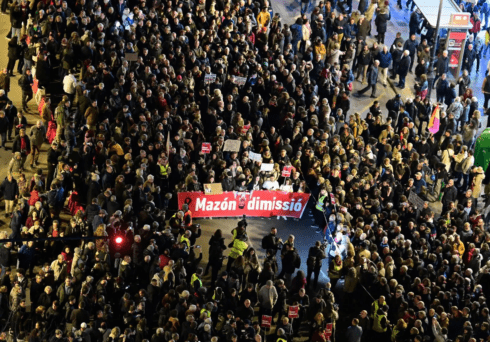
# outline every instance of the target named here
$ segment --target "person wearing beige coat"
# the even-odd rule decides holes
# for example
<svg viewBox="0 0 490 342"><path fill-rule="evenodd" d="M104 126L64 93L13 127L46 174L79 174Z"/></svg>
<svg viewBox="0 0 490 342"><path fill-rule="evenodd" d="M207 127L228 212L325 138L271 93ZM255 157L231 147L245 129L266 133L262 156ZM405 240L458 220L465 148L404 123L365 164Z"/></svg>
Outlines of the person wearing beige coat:
<svg viewBox="0 0 490 342"><path fill-rule="evenodd" d="M472 197L476 199L480 197L481 189L482 182L485 177L485 175L482 167L481 166L477 167L473 170L474 175L472 185L472 191L473 189Z"/></svg>
<svg viewBox="0 0 490 342"><path fill-rule="evenodd" d="M451 167L451 159L454 154L453 145L451 144L449 144L447 149L442 152L441 161L445 166L447 172L449 172L449 171Z"/></svg>

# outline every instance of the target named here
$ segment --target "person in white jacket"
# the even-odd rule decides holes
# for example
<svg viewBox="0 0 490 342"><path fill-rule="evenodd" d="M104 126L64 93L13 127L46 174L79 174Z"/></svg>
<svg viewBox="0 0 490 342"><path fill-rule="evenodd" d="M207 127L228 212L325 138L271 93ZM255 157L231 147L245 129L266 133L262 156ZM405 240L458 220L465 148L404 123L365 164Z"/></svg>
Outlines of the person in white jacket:
<svg viewBox="0 0 490 342"><path fill-rule="evenodd" d="M70 70L68 74L64 77L63 82L63 90L65 94L69 97L71 103L73 103L73 97L74 97L77 84L77 81L74 75L75 74L74 70Z"/></svg>

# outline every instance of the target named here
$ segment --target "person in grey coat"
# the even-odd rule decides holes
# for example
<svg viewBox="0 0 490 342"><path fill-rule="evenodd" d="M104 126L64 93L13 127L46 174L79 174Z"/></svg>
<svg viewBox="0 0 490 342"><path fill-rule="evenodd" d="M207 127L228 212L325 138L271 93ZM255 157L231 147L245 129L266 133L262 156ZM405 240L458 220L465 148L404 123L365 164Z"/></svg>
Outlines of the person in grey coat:
<svg viewBox="0 0 490 342"><path fill-rule="evenodd" d="M372 90L371 98L375 98L376 96L377 82L378 81L379 69L378 67L380 63L379 60L375 60L372 66L369 68L367 77L368 81L368 85L364 88L360 90L356 93L356 96L361 96L371 88Z"/></svg>
<svg viewBox="0 0 490 342"><path fill-rule="evenodd" d="M31 155L32 159L31 160L30 167L37 166L41 147L44 142L46 138L46 128L43 123L42 120L38 120L35 126L33 126L30 130L29 136L31 141Z"/></svg>
<svg viewBox="0 0 490 342"><path fill-rule="evenodd" d="M346 335L346 341L349 342L360 342L363 333L363 329L359 326L359 321L356 317L352 320L352 324L351 326L347 328Z"/></svg>
<svg viewBox="0 0 490 342"><path fill-rule="evenodd" d="M260 304L259 317L260 319L264 315L270 315L274 306L278 299L278 294L276 289L273 284L272 280L268 280L264 286L262 286L258 293L258 299Z"/></svg>

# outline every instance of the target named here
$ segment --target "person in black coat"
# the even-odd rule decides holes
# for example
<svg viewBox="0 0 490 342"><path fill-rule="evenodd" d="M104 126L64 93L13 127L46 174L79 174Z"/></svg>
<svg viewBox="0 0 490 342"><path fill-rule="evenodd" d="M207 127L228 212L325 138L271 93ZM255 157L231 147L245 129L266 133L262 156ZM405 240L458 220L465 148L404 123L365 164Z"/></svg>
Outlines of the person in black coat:
<svg viewBox="0 0 490 342"><path fill-rule="evenodd" d="M477 57L477 53L474 48L473 44L469 44L467 48L465 50L463 60L463 65L462 70L467 70L469 75L471 74L472 69L474 62Z"/></svg>
<svg viewBox="0 0 490 342"><path fill-rule="evenodd" d="M50 73L49 64L47 60L47 55L40 55L38 58L36 65L36 77L38 81L38 84L39 88L43 88L47 86L49 84L50 80Z"/></svg>
<svg viewBox="0 0 490 342"><path fill-rule="evenodd" d="M411 61L410 52L406 49L403 53L402 58L401 58L397 68L397 73L399 77L399 82L397 85L400 89L404 89L405 85L405 79L410 69L411 65Z"/></svg>
<svg viewBox="0 0 490 342"><path fill-rule="evenodd" d="M322 266L322 260L326 258L324 248L321 247L321 242L317 241L314 246L309 249L308 257L307 262L307 287L309 287L311 283L311 275L314 274L313 289L315 289L318 283L319 274Z"/></svg>
<svg viewBox="0 0 490 342"><path fill-rule="evenodd" d="M8 101L5 107L4 106L4 111L9 120L8 133L8 139L11 140L12 138L12 133L14 129L14 120L17 116L18 111L16 107L12 103L12 101Z"/></svg>
<svg viewBox="0 0 490 342"><path fill-rule="evenodd" d="M436 76L433 82L434 86L438 78L445 74L449 71L449 61L448 52L449 51L445 50L442 55L436 61L434 65L434 71L436 72Z"/></svg>
<svg viewBox="0 0 490 342"><path fill-rule="evenodd" d="M419 12L417 11L412 11L409 22L409 36L411 36L416 34L419 28L421 20L421 16ZM400 4L400 8L402 7Z"/></svg>
<svg viewBox="0 0 490 342"><path fill-rule="evenodd" d="M446 90L444 101L444 102L448 108L452 103L453 103L455 98L457 97L457 95L455 87L456 87L455 83L451 82L449 86Z"/></svg>
<svg viewBox="0 0 490 342"><path fill-rule="evenodd" d="M13 210L14 201L18 198L19 194L19 189L18 184L11 174L9 174L2 183L0 187L4 197L5 203L5 217L10 216Z"/></svg>
<svg viewBox="0 0 490 342"><path fill-rule="evenodd" d="M207 274L211 266L212 270L212 274L211 281L213 285L216 281L218 277L218 273L222 266L223 260L223 251L227 249L222 236L222 231L219 229L217 229L209 241L209 260L205 270L205 274Z"/></svg>
<svg viewBox="0 0 490 342"><path fill-rule="evenodd" d="M10 41L8 44L8 58L7 71L9 76L12 76L14 67L19 55L19 51L20 47L18 44L18 37L14 36Z"/></svg>
<svg viewBox="0 0 490 342"><path fill-rule="evenodd" d="M5 149L6 149L6 146L5 146L7 139L7 135L9 128L10 127L11 127L9 119L5 113L4 111L0 112L0 127L1 147Z"/></svg>
<svg viewBox="0 0 490 342"><path fill-rule="evenodd" d="M387 22L391 19L391 15L387 8L382 8L379 12L376 17L375 22L377 29L378 34L377 39L378 44L384 44L385 40L385 36L387 29Z"/></svg>
<svg viewBox="0 0 490 342"><path fill-rule="evenodd" d="M101 187L99 183L99 175L98 175L94 173L94 174L91 175L91 179L88 185L87 195L86 202L88 203L92 203L92 200L97 197L100 193L101 191Z"/></svg>
<svg viewBox="0 0 490 342"><path fill-rule="evenodd" d="M7 243L0 247L0 266L7 267L9 267L11 262L11 250L12 244L11 242L7 242Z"/></svg>
<svg viewBox="0 0 490 342"><path fill-rule="evenodd" d="M18 239L21 237L20 234L23 221L23 217L22 212L19 206L18 205L12 216L11 222L10 223L10 227L12 231L12 232L9 238L12 239Z"/></svg>
<svg viewBox="0 0 490 342"><path fill-rule="evenodd" d="M404 44L403 49L409 51L410 59L410 63L409 70L411 73L414 62L416 54L417 56L417 51L419 44L416 38L415 34L414 34L409 37L411 38L404 42Z"/></svg>
<svg viewBox="0 0 490 342"><path fill-rule="evenodd" d="M291 286L291 278L293 274L296 270L301 264L301 259L296 249L288 244L284 246L288 251L283 255L282 264L282 269L280 275L279 273L279 278L285 279L286 286Z"/></svg>
<svg viewBox="0 0 490 342"><path fill-rule="evenodd" d="M454 185L454 180L450 179L448 183L442 191L443 191L443 195L442 200L443 207L442 211L443 213L447 211L449 207L450 203L456 201L458 193L457 189Z"/></svg>
<svg viewBox="0 0 490 342"><path fill-rule="evenodd" d="M75 329L79 330L80 328L81 323L90 321L90 317L89 313L85 310L85 302L81 301L78 306L78 309L73 310L73 311L70 318L72 323L75 328Z"/></svg>

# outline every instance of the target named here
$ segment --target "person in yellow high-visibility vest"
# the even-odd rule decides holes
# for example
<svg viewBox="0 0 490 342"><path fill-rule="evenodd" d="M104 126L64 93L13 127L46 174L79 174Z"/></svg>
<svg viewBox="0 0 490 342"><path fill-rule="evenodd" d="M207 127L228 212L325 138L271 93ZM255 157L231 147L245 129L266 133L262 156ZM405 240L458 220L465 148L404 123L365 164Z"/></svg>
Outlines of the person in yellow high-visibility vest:
<svg viewBox="0 0 490 342"><path fill-rule="evenodd" d="M187 247L187 250L189 253L191 245L190 239L191 235L192 234L190 230L186 230L184 234L180 237L179 243L185 243Z"/></svg>
<svg viewBox="0 0 490 342"><path fill-rule="evenodd" d="M204 307L200 310L200 319L202 319L211 318L211 314L214 308L214 303L212 302L207 302ZM206 315L206 317L203 316L204 312Z"/></svg>
<svg viewBox="0 0 490 342"><path fill-rule="evenodd" d="M371 317L373 317L376 312L385 305L387 305L386 301L384 296L381 296L371 304Z"/></svg>
<svg viewBox="0 0 490 342"><path fill-rule="evenodd" d="M285 332L285 330L281 328L279 328L277 332L277 338L276 342L287 342L287 338Z"/></svg>
<svg viewBox="0 0 490 342"><path fill-rule="evenodd" d="M169 176L171 172L171 168L169 164L168 158L164 156L165 157L163 157L159 159L157 164L159 167L159 174L160 186L164 192L165 191L169 188Z"/></svg>
<svg viewBox="0 0 490 342"><path fill-rule="evenodd" d="M203 272L203 270L200 266L196 271L191 277L191 279L190 283L193 289L194 289L194 293L196 293L198 292L199 288L203 286L202 279L201 279Z"/></svg>
<svg viewBox="0 0 490 342"><path fill-rule="evenodd" d="M387 336L388 332L389 321L387 318L387 314L388 308L385 304L384 306L376 311L373 316L373 324L372 329L375 335L375 339L374 337L373 340L380 341L382 342L387 340L388 334Z"/></svg>
<svg viewBox="0 0 490 342"><path fill-rule="evenodd" d="M326 189L321 189L316 202L315 206L316 207L312 210L316 226L312 227L317 228L317 232L319 233L323 232L324 229L326 225L326 221L324 212L325 210L325 206L328 205L328 194Z"/></svg>
<svg viewBox="0 0 490 342"><path fill-rule="evenodd" d="M229 272L233 263L239 256L243 255L244 251L248 248L247 240L248 242L248 237L244 236L240 238L234 239L232 245L230 253L228 256L227 271Z"/></svg>
<svg viewBox="0 0 490 342"><path fill-rule="evenodd" d="M340 279L343 267L343 263L340 255L337 254L333 260L331 262L329 266L328 274L332 288L333 289L334 289L339 279Z"/></svg>
<svg viewBox="0 0 490 342"><path fill-rule="evenodd" d="M391 340L392 342L396 342L397 335L404 332L407 326L407 324L403 319L399 319L396 325L393 327L391 335Z"/></svg>

